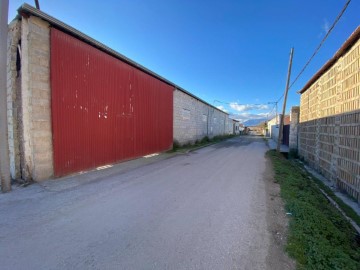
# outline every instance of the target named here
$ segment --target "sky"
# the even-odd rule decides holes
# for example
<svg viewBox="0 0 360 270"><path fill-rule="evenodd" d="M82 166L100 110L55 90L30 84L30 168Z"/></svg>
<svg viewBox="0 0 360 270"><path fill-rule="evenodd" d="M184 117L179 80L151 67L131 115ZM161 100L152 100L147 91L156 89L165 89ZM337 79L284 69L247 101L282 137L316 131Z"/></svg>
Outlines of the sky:
<svg viewBox="0 0 360 270"><path fill-rule="evenodd" d="M274 1L264 0L223 0L219 1L171 0L145 0L61 1L39 0L41 10L86 34L178 85L209 103L226 111L234 118L241 120L272 118L275 113L274 103L282 96L285 89L290 51L294 46L294 53L291 78L292 82L313 53L340 12L347 0L281 0ZM290 111L290 107L300 105L300 97L298 93L311 78L336 52L360 23L360 0L352 0L345 12L318 53L302 75L290 89L287 102L286 113ZM25 1L9 0L9 22L16 16L18 7ZM278 112L281 112L284 99L278 102ZM35 1L26 2L34 6Z"/></svg>

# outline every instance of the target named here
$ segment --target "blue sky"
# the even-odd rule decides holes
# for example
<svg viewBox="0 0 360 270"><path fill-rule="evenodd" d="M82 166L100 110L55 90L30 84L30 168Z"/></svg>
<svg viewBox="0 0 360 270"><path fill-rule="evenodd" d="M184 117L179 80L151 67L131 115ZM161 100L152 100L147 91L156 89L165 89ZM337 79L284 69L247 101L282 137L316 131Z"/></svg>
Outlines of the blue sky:
<svg viewBox="0 0 360 270"><path fill-rule="evenodd" d="M275 101L284 93L290 49L295 48L293 64L292 81L307 61L346 2L346 0L279 0L275 1L263 0L237 0L207 1L173 0L89 1L60 1L40 0L41 10L94 38L216 106L222 106L227 111L243 121L254 118L262 118L271 112L272 106L267 103ZM360 23L360 1L352 0L347 10L307 69L290 90L287 109L300 103L300 97L297 93L320 67L328 61ZM15 17L17 9L24 1L10 0L9 11L9 20ZM281 110L283 99L278 108ZM34 1L27 2L34 6Z"/></svg>

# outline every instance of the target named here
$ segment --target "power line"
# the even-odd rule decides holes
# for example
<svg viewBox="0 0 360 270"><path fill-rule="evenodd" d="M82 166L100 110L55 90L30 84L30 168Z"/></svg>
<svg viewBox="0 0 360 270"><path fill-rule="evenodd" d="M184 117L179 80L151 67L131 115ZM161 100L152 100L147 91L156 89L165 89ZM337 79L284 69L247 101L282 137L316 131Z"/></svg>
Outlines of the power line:
<svg viewBox="0 0 360 270"><path fill-rule="evenodd" d="M336 18L334 22L327 32L326 34L312 55L302 69L294 80L291 84L289 88L290 89L295 83L305 70L315 56L318 52L331 32L342 16L346 10L351 1L352 0L348 0L339 14ZM283 95L279 98L281 99L284 95Z"/></svg>
<svg viewBox="0 0 360 270"><path fill-rule="evenodd" d="M274 105L271 110L266 114L271 115L274 110L276 106L277 105Z"/></svg>
<svg viewBox="0 0 360 270"><path fill-rule="evenodd" d="M258 106L267 105L266 103L254 104L241 103L233 102L228 102L216 100L214 100L213 103L214 105L216 102L229 105L245 105L254 106Z"/></svg>

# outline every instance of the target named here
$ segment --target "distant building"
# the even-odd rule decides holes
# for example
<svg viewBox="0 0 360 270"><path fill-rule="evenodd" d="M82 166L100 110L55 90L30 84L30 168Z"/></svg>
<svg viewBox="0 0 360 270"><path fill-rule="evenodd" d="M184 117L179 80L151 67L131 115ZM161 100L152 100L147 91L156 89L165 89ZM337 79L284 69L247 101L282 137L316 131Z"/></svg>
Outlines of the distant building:
<svg viewBox="0 0 360 270"><path fill-rule="evenodd" d="M275 140L276 141L278 140L279 130L280 121L281 117L281 114L278 115L267 122L268 134L268 136ZM290 123L290 115L285 115L284 118L284 125L289 125Z"/></svg>

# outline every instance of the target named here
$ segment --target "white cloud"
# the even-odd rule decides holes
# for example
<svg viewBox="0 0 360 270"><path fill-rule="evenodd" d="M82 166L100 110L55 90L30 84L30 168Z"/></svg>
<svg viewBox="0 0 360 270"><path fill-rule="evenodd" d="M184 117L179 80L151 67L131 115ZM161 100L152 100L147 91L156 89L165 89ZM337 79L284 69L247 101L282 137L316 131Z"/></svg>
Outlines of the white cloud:
<svg viewBox="0 0 360 270"><path fill-rule="evenodd" d="M218 108L218 109L223 111L227 113L229 112L223 107L225 106L222 105L217 106L215 107Z"/></svg>
<svg viewBox="0 0 360 270"><path fill-rule="evenodd" d="M239 112L243 112L253 110L268 110L269 108L269 106L264 104L239 104L235 102L231 102L233 103L230 103L230 107L235 110Z"/></svg>
<svg viewBox="0 0 360 270"><path fill-rule="evenodd" d="M269 120L275 117L275 113L270 113L272 114L266 113L257 113L259 114L251 113L241 113L237 114L233 114L229 116L232 118L238 120L242 123L249 120L260 120L267 119Z"/></svg>
<svg viewBox="0 0 360 270"><path fill-rule="evenodd" d="M327 19L325 18L323 22L322 28L325 34L326 35L329 30L329 23Z"/></svg>

